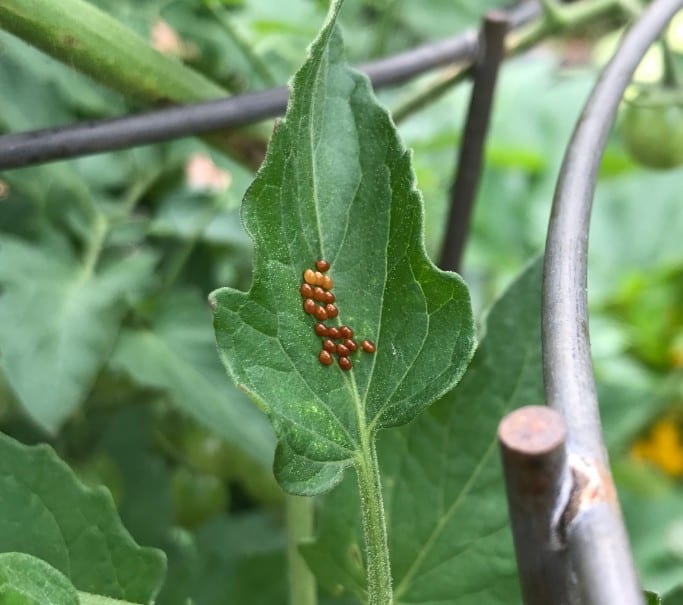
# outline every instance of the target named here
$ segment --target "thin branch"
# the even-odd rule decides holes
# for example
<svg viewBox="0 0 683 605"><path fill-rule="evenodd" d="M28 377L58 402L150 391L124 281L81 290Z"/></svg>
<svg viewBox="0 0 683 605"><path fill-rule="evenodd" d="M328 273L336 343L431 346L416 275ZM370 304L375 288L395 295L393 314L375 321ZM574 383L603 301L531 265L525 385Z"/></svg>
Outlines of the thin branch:
<svg viewBox="0 0 683 605"><path fill-rule="evenodd" d="M286 108L288 92L285 86L218 100L156 110L119 118L84 122L61 127L0 136L0 170L121 149L251 124L283 114ZM469 30L459 36L413 49L360 67L371 79L375 88L397 85L427 71L458 62L470 63L476 59L478 52L476 34ZM535 2L526 2L510 11L511 22L520 27L538 15L538 8Z"/></svg>
<svg viewBox="0 0 683 605"><path fill-rule="evenodd" d="M505 55L505 37L509 28L509 20L506 14L499 11L492 11L485 16L482 28L482 56L474 71L474 82L466 124L464 130L456 174L450 197L450 212L440 260L441 268L455 271L459 270L466 238L469 231L470 217L478 186L483 159L485 141L489 125L496 82L500 65Z"/></svg>

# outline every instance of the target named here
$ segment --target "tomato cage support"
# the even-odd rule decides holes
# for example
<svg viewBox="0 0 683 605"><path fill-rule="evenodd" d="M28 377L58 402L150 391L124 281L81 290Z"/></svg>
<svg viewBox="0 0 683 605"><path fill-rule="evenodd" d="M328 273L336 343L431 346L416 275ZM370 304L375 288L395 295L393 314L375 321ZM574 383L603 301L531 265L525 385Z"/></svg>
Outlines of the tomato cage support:
<svg viewBox="0 0 683 605"><path fill-rule="evenodd" d="M611 602L621 605L644 605L646 599L640 586L614 486L603 439L590 352L587 305L587 252L590 215L600 162L621 99L638 64L678 10L683 9L683 0L654 0L623 37L619 47L597 81L585 105L564 156L554 196L546 243L543 286L542 339L546 404L561 416L562 424L543 422L537 409L525 408L505 418L498 432L508 492L509 507L525 605L604 605ZM534 510L539 515L534 524L529 519ZM526 412L524 420L513 415Z"/></svg>

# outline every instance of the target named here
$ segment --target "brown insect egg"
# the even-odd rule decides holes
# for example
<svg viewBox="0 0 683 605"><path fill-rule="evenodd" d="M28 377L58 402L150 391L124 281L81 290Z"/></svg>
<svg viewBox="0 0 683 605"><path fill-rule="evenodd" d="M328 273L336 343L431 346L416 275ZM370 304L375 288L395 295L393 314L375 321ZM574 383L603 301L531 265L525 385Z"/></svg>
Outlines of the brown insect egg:
<svg viewBox="0 0 683 605"><path fill-rule="evenodd" d="M325 295L326 293L321 287L317 286L313 288L313 298L317 301L324 302L325 300Z"/></svg>
<svg viewBox="0 0 683 605"><path fill-rule="evenodd" d="M308 284L312 285L316 285L315 276L316 275L314 271L310 269L306 269L303 274L304 281Z"/></svg>
<svg viewBox="0 0 683 605"><path fill-rule="evenodd" d="M314 302L315 308L313 313L318 320L322 322L323 321L327 320L328 316L326 309L324 307L315 305L315 303Z"/></svg>
<svg viewBox="0 0 683 605"><path fill-rule="evenodd" d="M319 355L319 359L320 363L326 366L330 366L333 362L333 358L331 354L327 351L326 350L322 350Z"/></svg>
<svg viewBox="0 0 683 605"><path fill-rule="evenodd" d="M321 272L317 271L315 272L314 273L314 280L313 285L323 286L326 276L324 276Z"/></svg>
<svg viewBox="0 0 683 605"><path fill-rule="evenodd" d="M329 318L336 318L338 315L338 308L333 304L327 304L325 307L327 314Z"/></svg>
<svg viewBox="0 0 683 605"><path fill-rule="evenodd" d="M339 357L338 362L339 366L342 370L347 371L351 369L352 368L352 364L351 360L347 357Z"/></svg>
<svg viewBox="0 0 683 605"><path fill-rule="evenodd" d="M304 282L301 286L300 290L301 294L304 298L312 298L313 296L314 291L311 285L307 283Z"/></svg>
<svg viewBox="0 0 683 605"><path fill-rule="evenodd" d="M340 344L336 345L336 351L339 357L348 357L350 354L350 350L343 344Z"/></svg>
<svg viewBox="0 0 683 605"><path fill-rule="evenodd" d="M317 323L314 328L315 334L321 337L324 337L328 335L328 328L322 323Z"/></svg>
<svg viewBox="0 0 683 605"><path fill-rule="evenodd" d="M376 347L374 343L370 340L366 339L361 342L361 346L363 350L364 351L368 353L373 353L376 351Z"/></svg>
<svg viewBox="0 0 683 605"><path fill-rule="evenodd" d="M354 334L353 331L349 326L344 325L339 328L339 330L340 336L345 339L352 339Z"/></svg>
<svg viewBox="0 0 683 605"><path fill-rule="evenodd" d="M322 275L322 279L320 283L324 289L328 290L332 289L334 284L332 279L329 276L320 274Z"/></svg>
<svg viewBox="0 0 683 605"><path fill-rule="evenodd" d="M329 328L328 329L328 334L329 338L334 339L332 340L340 338L340 336L339 329L335 327L331 327Z"/></svg>
<svg viewBox="0 0 683 605"><path fill-rule="evenodd" d="M355 352L357 349L357 345L355 341L351 339L345 339L343 345L348 348L351 352Z"/></svg>
<svg viewBox="0 0 683 605"><path fill-rule="evenodd" d="M335 352L337 347L336 346L334 342L330 339L324 339L322 345L324 350L330 353L331 353Z"/></svg>
<svg viewBox="0 0 683 605"><path fill-rule="evenodd" d="M325 260L321 259L317 261L316 262L316 266L317 270L324 273L324 272L328 271L330 267L330 263Z"/></svg>
<svg viewBox="0 0 683 605"><path fill-rule="evenodd" d="M325 291L325 295L324 302L327 304L331 304L335 302L336 300L336 296L330 291Z"/></svg>
<svg viewBox="0 0 683 605"><path fill-rule="evenodd" d="M311 314L315 314L317 309L320 308L314 303L316 302L312 299L310 298L306 298L303 304L303 308L306 313Z"/></svg>

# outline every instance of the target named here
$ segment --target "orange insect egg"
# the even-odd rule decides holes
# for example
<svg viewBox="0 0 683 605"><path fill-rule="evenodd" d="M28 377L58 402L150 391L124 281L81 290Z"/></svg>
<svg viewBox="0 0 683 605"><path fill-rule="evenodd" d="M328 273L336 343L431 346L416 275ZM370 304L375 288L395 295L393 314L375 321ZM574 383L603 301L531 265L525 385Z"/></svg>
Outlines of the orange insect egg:
<svg viewBox="0 0 683 605"><path fill-rule="evenodd" d="M303 308L306 313L310 314L314 314L316 313L316 309L318 308L313 299L310 298L306 298L303 304Z"/></svg>
<svg viewBox="0 0 683 605"><path fill-rule="evenodd" d="M335 352L337 347L336 346L334 342L330 339L324 339L322 345L324 350L330 353L331 353Z"/></svg>
<svg viewBox="0 0 683 605"><path fill-rule="evenodd" d="M332 340L340 338L340 336L339 329L335 327L331 327L329 328L328 329L328 334L329 338L334 339Z"/></svg>
<svg viewBox="0 0 683 605"><path fill-rule="evenodd" d="M323 288L327 290L331 290L332 289L334 284L332 279L329 276L320 274L322 277L320 284Z"/></svg>
<svg viewBox="0 0 683 605"><path fill-rule="evenodd" d="M313 296L314 291L311 285L307 283L304 282L301 286L300 290L301 294L304 298L312 298Z"/></svg>
<svg viewBox="0 0 683 605"><path fill-rule="evenodd" d="M317 323L314 328L316 335L323 337L328 335L328 328L322 323Z"/></svg>
<svg viewBox="0 0 683 605"><path fill-rule="evenodd" d="M324 302L326 297L325 296L325 292L321 287L317 286L313 288L313 298L317 301Z"/></svg>
<svg viewBox="0 0 683 605"><path fill-rule="evenodd" d="M340 336L345 339L352 339L354 334L352 329L346 325L342 325L339 329Z"/></svg>
<svg viewBox="0 0 683 605"><path fill-rule="evenodd" d="M325 277L321 272L317 271L315 272L314 273L314 280L313 284L319 286L323 285Z"/></svg>
<svg viewBox="0 0 683 605"><path fill-rule="evenodd" d="M317 261L316 262L316 266L317 270L324 273L325 272L330 269L330 263L325 260L321 259Z"/></svg>
<svg viewBox="0 0 683 605"><path fill-rule="evenodd" d="M315 272L310 269L306 269L303 274L304 281L308 284L314 285L318 285L316 283L316 276Z"/></svg>
<svg viewBox="0 0 683 605"><path fill-rule="evenodd" d="M352 368L352 364L351 360L347 357L339 357L338 362L339 365L342 370L347 371L351 369Z"/></svg>
<svg viewBox="0 0 683 605"><path fill-rule="evenodd" d="M345 339L343 345L347 348L352 352L355 352L357 349L357 345L355 341L351 339Z"/></svg>
<svg viewBox="0 0 683 605"><path fill-rule="evenodd" d="M336 346L336 350L337 354L341 357L348 357L350 354L350 350L343 344L339 344L337 345Z"/></svg>
<svg viewBox="0 0 683 605"><path fill-rule="evenodd" d="M376 347L374 343L370 340L365 339L361 343L362 350L368 353L373 353L376 351Z"/></svg>
<svg viewBox="0 0 683 605"><path fill-rule="evenodd" d="M335 302L336 300L336 296L330 291L325 291L325 295L324 302L327 304L331 304Z"/></svg>
<svg viewBox="0 0 683 605"><path fill-rule="evenodd" d="M326 350L322 350L319 355L319 359L320 363L326 366L330 366L333 362L333 358L331 354L327 351Z"/></svg>
<svg viewBox="0 0 683 605"><path fill-rule="evenodd" d="M318 320L322 322L323 321L327 320L328 316L327 312L325 308L326 307L317 306L314 302L315 308L313 313Z"/></svg>
<svg viewBox="0 0 683 605"><path fill-rule="evenodd" d="M336 318L338 315L338 308L333 304L327 304L325 307L327 314L329 318Z"/></svg>

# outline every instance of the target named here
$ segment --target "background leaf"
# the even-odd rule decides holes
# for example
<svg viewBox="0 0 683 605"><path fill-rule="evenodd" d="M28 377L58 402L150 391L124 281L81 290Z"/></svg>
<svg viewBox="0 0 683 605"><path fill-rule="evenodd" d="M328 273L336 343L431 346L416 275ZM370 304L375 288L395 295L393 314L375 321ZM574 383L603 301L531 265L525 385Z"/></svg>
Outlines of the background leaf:
<svg viewBox="0 0 683 605"><path fill-rule="evenodd" d="M377 105L366 78L348 68L343 59L341 39L333 26L334 13L312 48L310 58L295 77L288 114L272 138L266 162L243 202L243 220L255 244L254 281L248 294L224 288L211 294L219 352L233 379L267 409L279 438L287 443L279 451L277 470L281 484L291 492L312 494L329 488L339 469L353 462L363 433L408 422L458 380L470 358L474 339L468 291L459 276L438 271L425 255L422 239L422 204L415 186L408 152L404 149L386 112ZM354 369L348 373L318 363L319 341L310 318L302 311L299 290L303 270L312 267L318 257L330 260L341 321L353 327L359 340L367 337L377 342L377 353L372 357L357 353ZM336 468L331 473L323 468L329 462Z"/></svg>
<svg viewBox="0 0 683 605"><path fill-rule="evenodd" d="M159 590L165 571L165 557L160 551L139 547L120 523L110 496L105 490L85 488L75 477L70 469L46 446L25 447L0 433L0 531L2 552L22 552L38 557L67 576L78 590L141 603L151 603Z"/></svg>
<svg viewBox="0 0 683 605"><path fill-rule="evenodd" d="M85 397L113 344L126 309L125 298L141 288L151 275L153 258L147 253L134 254L123 262L112 264L95 273L90 272L66 251L32 245L13 237L3 236L0 240L0 347L2 369L25 409L38 424L49 431L55 431Z"/></svg>
<svg viewBox="0 0 683 605"><path fill-rule="evenodd" d="M407 427L383 434L378 444L387 513L396 602L426 605L461 605L485 603L508 605L519 601L519 589L496 439L497 427L503 416L517 407L543 402L540 337L541 263L540 259L529 266L493 307L486 323L486 335L460 384ZM364 575L360 551L360 523L353 502L358 499L349 480L324 499L316 542L303 548L307 561L323 584L333 591L347 590L361 594Z"/></svg>

